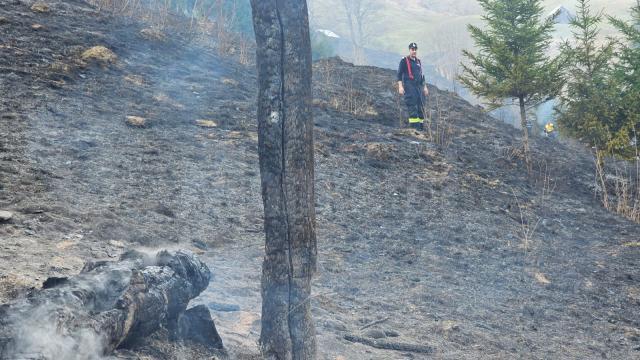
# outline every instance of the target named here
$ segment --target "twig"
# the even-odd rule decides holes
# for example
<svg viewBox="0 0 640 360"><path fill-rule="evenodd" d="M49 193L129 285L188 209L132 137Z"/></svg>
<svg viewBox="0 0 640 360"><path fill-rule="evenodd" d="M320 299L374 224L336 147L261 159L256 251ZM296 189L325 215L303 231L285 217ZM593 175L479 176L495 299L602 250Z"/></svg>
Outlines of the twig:
<svg viewBox="0 0 640 360"><path fill-rule="evenodd" d="M390 317L386 317L381 319L380 319L367 324L360 328L360 330L363 330L372 326L379 324L388 320L389 318Z"/></svg>
<svg viewBox="0 0 640 360"><path fill-rule="evenodd" d="M426 345L409 344L405 343L393 342L381 340L374 340L353 335L348 334L343 337L347 341L360 343L365 345L380 349L392 350L409 352L422 353L426 353L430 354L434 352L433 347Z"/></svg>

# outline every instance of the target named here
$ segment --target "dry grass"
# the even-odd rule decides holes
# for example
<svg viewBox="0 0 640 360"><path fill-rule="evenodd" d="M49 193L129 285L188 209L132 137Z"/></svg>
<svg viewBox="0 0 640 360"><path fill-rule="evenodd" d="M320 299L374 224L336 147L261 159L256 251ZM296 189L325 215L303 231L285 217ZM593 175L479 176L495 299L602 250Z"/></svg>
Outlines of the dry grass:
<svg viewBox="0 0 640 360"><path fill-rule="evenodd" d="M196 125L200 126L201 127L205 127L209 128L216 127L218 126L217 122L216 122L212 120L211 120L200 119L196 120Z"/></svg>
<svg viewBox="0 0 640 360"><path fill-rule="evenodd" d="M354 86L354 77L352 76L343 81L345 91L332 97L330 101L331 106L337 110L346 112L360 118L364 118L376 116L377 114L372 104L372 97L368 92L360 90L358 87Z"/></svg>
<svg viewBox="0 0 640 360"><path fill-rule="evenodd" d="M47 4L43 2L38 1L31 6L31 10L38 13L47 13L51 11L50 7Z"/></svg>
<svg viewBox="0 0 640 360"><path fill-rule="evenodd" d="M84 51L80 56L83 61L90 62L96 62L104 66L111 64L115 64L118 58L117 55L107 48L103 46L95 46Z"/></svg>
<svg viewBox="0 0 640 360"><path fill-rule="evenodd" d="M60 61L55 61L49 67L51 71L56 73L65 74L67 75L72 73L73 68L70 65Z"/></svg>
<svg viewBox="0 0 640 360"><path fill-rule="evenodd" d="M319 88L322 89L325 99L330 97L329 89L334 85L336 76L336 65L329 61L323 61L318 63L317 67L317 71L314 71L314 81L319 84L320 84Z"/></svg>
<svg viewBox="0 0 640 360"><path fill-rule="evenodd" d="M492 189L495 189L499 187L502 183L499 179L487 179L475 173L471 172L467 172L466 174L465 172L465 177L466 177L478 184L480 184L488 187Z"/></svg>
<svg viewBox="0 0 640 360"><path fill-rule="evenodd" d="M394 145L382 143L369 143L365 145L365 148L367 155L378 160L386 161L393 157L393 154L398 150Z"/></svg>
<svg viewBox="0 0 640 360"><path fill-rule="evenodd" d="M183 109L184 105L175 100L167 95L167 94L160 92L155 94L154 93L153 99L158 102L163 103L169 104L171 106L178 109Z"/></svg>
<svg viewBox="0 0 640 360"><path fill-rule="evenodd" d="M127 75L123 78L125 81L137 86L143 86L145 83L145 81L143 77L138 75L128 74L130 75Z"/></svg>
<svg viewBox="0 0 640 360"><path fill-rule="evenodd" d="M17 297L21 293L30 288L38 287L41 284L34 279L20 274L9 273L0 275L0 301L11 299Z"/></svg>
<svg viewBox="0 0 640 360"><path fill-rule="evenodd" d="M639 224L640 222L640 155L636 148L636 157L634 161L627 161L617 160L612 157L610 158L611 166L605 166L605 155L597 148L594 156L595 166L595 181L596 179L595 193L599 198L605 208Z"/></svg>
<svg viewBox="0 0 640 360"><path fill-rule="evenodd" d="M367 92L354 85L354 75L342 75L337 73L335 64L329 61L324 61L319 64L317 70L314 71L314 82L318 84L317 89L320 89L320 97L313 100L315 106L324 106L342 112L350 114L358 118L363 119L378 116L378 112L374 109L372 96ZM336 87L341 89L336 91Z"/></svg>
<svg viewBox="0 0 640 360"><path fill-rule="evenodd" d="M513 195L519 211L520 221L520 234L521 244L523 248L526 256L534 244L533 243L533 238L536 230L541 220L540 217L530 213L524 204L522 204L517 195L513 187L511 190Z"/></svg>
<svg viewBox="0 0 640 360"><path fill-rule="evenodd" d="M550 284L551 282L544 273L536 272L534 274L534 277L538 283L545 285Z"/></svg>
<svg viewBox="0 0 640 360"><path fill-rule="evenodd" d="M230 78L224 78L221 80L223 84L231 86L235 86L234 87L239 85L238 81Z"/></svg>
<svg viewBox="0 0 640 360"><path fill-rule="evenodd" d="M148 40L153 41L163 42L167 40L167 36L164 32L159 29L149 28L145 28L141 30L140 31L140 35L144 38Z"/></svg>
<svg viewBox="0 0 640 360"><path fill-rule="evenodd" d="M169 39L169 34L174 34L187 41L196 41L215 48L220 55L235 56L241 64L249 65L254 63L253 41L249 38L233 31L238 19L235 7L230 11L224 8L224 3L219 1L212 4L199 1L194 1L191 9L179 8L175 2L164 0L87 0L97 7L100 11L132 18L143 21L150 26L140 31L140 35L147 40L164 42Z"/></svg>
<svg viewBox="0 0 640 360"><path fill-rule="evenodd" d="M135 127L144 127L147 125L147 121L145 118L138 116L126 116L126 121L128 125Z"/></svg>
<svg viewBox="0 0 640 360"><path fill-rule="evenodd" d="M432 92L427 98L427 102L423 110L426 116L425 123L425 129L431 141L442 148L447 148L452 143L454 134L452 123L453 118L451 116L450 109L446 108L440 100L437 92ZM435 107L434 111L431 111L433 103Z"/></svg>
<svg viewBox="0 0 640 360"><path fill-rule="evenodd" d="M503 148L502 148L500 152L500 156L510 163L514 163L518 161L524 161L524 149L520 146L507 146Z"/></svg>
<svg viewBox="0 0 640 360"><path fill-rule="evenodd" d="M325 106L338 111L348 113L360 119L365 119L378 116L378 112L374 108L372 95L358 86L354 84L355 75L338 74L336 70L336 65L329 61L324 61L319 64L317 69L314 73L314 80L319 86L316 88L321 90L320 98L314 99L314 105L319 106ZM334 90L337 86L343 89L339 91Z"/></svg>
<svg viewBox="0 0 640 360"><path fill-rule="evenodd" d="M541 159L537 164L537 171L534 178L536 184L540 189L540 200L545 201L549 200L556 188L557 184L555 180L552 176L547 160Z"/></svg>

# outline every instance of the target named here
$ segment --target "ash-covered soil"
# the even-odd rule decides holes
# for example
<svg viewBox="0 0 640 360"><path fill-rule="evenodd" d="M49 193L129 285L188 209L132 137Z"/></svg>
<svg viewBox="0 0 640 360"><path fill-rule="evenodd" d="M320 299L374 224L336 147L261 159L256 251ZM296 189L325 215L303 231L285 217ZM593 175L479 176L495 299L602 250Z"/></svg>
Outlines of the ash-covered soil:
<svg viewBox="0 0 640 360"><path fill-rule="evenodd" d="M533 139L534 167L528 179L519 148L519 131L490 118L455 95L430 87L431 130L421 134L401 127L402 103L393 89L394 71L348 64L332 58L314 64L314 108L316 151L316 198L319 265L313 300L321 359L387 359L640 358L639 226L604 210L594 197L593 160L580 145L540 138ZM241 65L236 56L219 57L213 49L173 38L153 38L142 23L101 13L81 0L48 0L49 12L34 11L30 0L6 0L0 8L0 206L14 216L0 224L0 301L6 301L40 285L47 277L77 274L85 260L115 258L126 248L183 247L198 251L211 267L214 281L195 302L208 304L232 359L256 356L260 313L259 287L263 237L255 113L256 79L254 67ZM132 359L203 358L217 356L197 347L171 345L162 333L115 356ZM82 59L85 49L104 45L118 57L110 62ZM130 125L132 115L146 120L143 126ZM405 350L377 349L372 341Z"/></svg>

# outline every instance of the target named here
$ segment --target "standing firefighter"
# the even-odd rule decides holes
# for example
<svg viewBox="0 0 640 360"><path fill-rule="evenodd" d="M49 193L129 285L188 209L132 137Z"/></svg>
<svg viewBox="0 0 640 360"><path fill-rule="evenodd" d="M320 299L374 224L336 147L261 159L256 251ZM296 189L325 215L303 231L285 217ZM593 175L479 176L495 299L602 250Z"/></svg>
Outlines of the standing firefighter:
<svg viewBox="0 0 640 360"><path fill-rule="evenodd" d="M548 122L544 127L544 132L545 136L550 137L555 137L555 128L553 123L552 122Z"/></svg>
<svg viewBox="0 0 640 360"><path fill-rule="evenodd" d="M417 49L417 44L413 42L409 44L409 55L403 58L400 62L397 74L398 88L400 95L404 95L409 114L408 124L415 129L422 130L424 121L424 110L425 98L428 94L428 91L422 69L420 60L416 57Z"/></svg>

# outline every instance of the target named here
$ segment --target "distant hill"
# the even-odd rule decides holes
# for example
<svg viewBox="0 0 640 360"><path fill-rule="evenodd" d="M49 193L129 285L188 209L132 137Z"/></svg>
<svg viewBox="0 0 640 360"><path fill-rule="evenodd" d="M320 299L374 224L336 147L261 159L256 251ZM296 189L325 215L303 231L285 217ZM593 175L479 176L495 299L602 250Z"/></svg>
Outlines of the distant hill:
<svg viewBox="0 0 640 360"><path fill-rule="evenodd" d="M370 48L365 48L365 57L367 65L396 70L400 60L404 56L406 56L406 52L400 53ZM333 53L348 62L353 62L353 45L349 40L338 35L330 30L324 29L316 30L318 36L322 36L327 43L331 45L333 49ZM448 90L461 92L466 95L466 91L459 86L455 82L444 77L439 73L435 65L429 63L424 60L425 75L429 83ZM424 59L422 55L418 56Z"/></svg>
<svg viewBox="0 0 640 360"><path fill-rule="evenodd" d="M426 63L432 64L440 75L452 80L458 71L458 63L462 60L461 49L473 49L474 45L467 32L467 24L482 25L481 18L482 10L476 0L381 0L379 8L367 27L371 35L367 47L374 50L404 55L408 42L415 41L421 45L420 55ZM349 33L341 3L337 0L310 0L314 7L314 22L321 28L330 29L348 40ZM543 2L547 14L560 7L562 14L556 27L556 44L563 38L568 38L571 34L566 21L574 13L575 5L573 1L547 0ZM602 10L611 15L625 17L628 13L628 9L634 4L634 0L592 0L591 7L594 12ZM601 35L604 37L615 33L612 27L605 21Z"/></svg>

